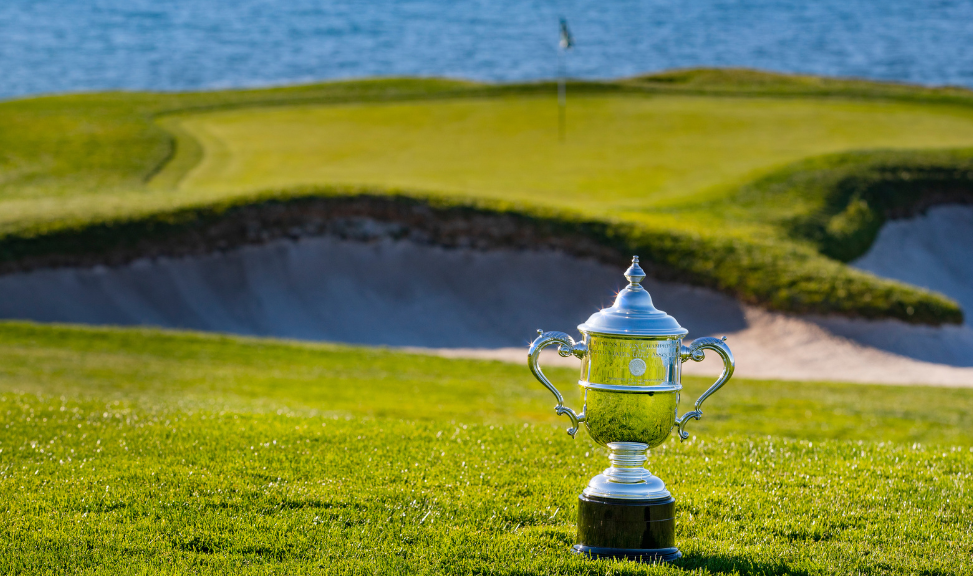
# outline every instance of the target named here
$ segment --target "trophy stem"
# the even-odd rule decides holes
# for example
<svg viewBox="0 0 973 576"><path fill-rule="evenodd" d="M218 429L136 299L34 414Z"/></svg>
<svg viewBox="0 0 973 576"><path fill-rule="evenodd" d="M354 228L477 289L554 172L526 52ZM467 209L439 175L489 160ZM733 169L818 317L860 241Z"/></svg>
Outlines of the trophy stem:
<svg viewBox="0 0 973 576"><path fill-rule="evenodd" d="M648 459L647 455L648 445L642 443L626 442L616 442L608 445L610 451L609 458L612 465L602 473L613 482L629 484L644 482L646 473L645 464Z"/></svg>

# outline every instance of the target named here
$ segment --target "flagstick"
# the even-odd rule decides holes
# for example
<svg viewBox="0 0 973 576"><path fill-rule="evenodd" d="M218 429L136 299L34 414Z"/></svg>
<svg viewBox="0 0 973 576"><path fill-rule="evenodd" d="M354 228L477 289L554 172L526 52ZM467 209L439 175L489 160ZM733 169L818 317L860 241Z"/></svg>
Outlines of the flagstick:
<svg viewBox="0 0 973 576"><path fill-rule="evenodd" d="M565 56L566 52L573 47L573 41L566 20L562 17L559 22L560 34L558 54L558 104L559 108L558 121L558 128L559 142L564 143L566 139L566 97Z"/></svg>
<svg viewBox="0 0 973 576"><path fill-rule="evenodd" d="M558 104L559 108L558 125L559 142L565 142L566 136L566 85L564 71L563 54L564 50L558 50Z"/></svg>

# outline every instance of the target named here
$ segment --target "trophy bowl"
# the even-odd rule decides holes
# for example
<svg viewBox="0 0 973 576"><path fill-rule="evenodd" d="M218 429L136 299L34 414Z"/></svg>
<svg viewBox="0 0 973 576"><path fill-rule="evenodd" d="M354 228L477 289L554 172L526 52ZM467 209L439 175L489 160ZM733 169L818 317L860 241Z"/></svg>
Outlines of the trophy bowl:
<svg viewBox="0 0 973 576"><path fill-rule="evenodd" d="M688 332L672 317L653 306L651 296L639 283L646 277L635 256L625 275L630 284L619 293L612 307L597 312L577 328L584 337L580 343L563 332L540 332L528 350L528 364L535 377L556 397L555 413L568 416L572 424L567 433L574 437L583 423L591 440L609 449L610 468L591 479L579 498L578 541L573 551L597 557L614 557L669 562L682 556L675 544L675 502L663 481L646 470L647 451L664 443L675 427L681 439L689 438L684 426L691 420L702 418L701 404L731 378L735 360L722 338L698 338L687 348L681 341ZM539 365L540 351L555 344L561 356L575 355L582 361L579 383L584 403L580 414L565 406L563 396L543 373ZM724 370L715 383L696 400L694 410L678 415L681 386L681 364L687 360L701 361L707 349L714 351L724 360Z"/></svg>
<svg viewBox="0 0 973 576"><path fill-rule="evenodd" d="M628 338L588 333L585 342L588 352L582 356L582 378L579 382L584 394L584 424L592 440L604 446L617 442L636 442L646 444L649 449L660 445L668 438L675 423L677 406L679 400L681 363L678 354L681 342L679 338L663 338L638 341Z"/></svg>

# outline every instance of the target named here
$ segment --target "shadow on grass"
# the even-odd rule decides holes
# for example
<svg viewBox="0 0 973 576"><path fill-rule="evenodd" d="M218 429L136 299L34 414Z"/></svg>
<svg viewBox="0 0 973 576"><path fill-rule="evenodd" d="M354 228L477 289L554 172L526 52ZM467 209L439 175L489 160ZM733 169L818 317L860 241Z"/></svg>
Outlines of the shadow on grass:
<svg viewBox="0 0 973 576"><path fill-rule="evenodd" d="M828 572L824 570L810 572L803 569L797 569L780 560L765 562L752 559L732 556L709 556L703 555L684 558L668 565L664 564L651 567L648 572L653 574L661 572L666 574L683 571L695 574L730 574L746 576L781 576L786 575L809 576ZM622 560L591 560L579 565L573 563L541 569L534 566L522 568L506 568L490 571L489 574L508 576L540 576L544 574L570 574L574 576L601 576L608 573L614 576L645 575L647 565L639 562Z"/></svg>
<svg viewBox="0 0 973 576"><path fill-rule="evenodd" d="M228 543L225 539L210 533L203 533L201 534L194 534L187 537L178 537L172 540L172 544L173 548L182 551L203 554L214 554L228 549Z"/></svg>
<svg viewBox="0 0 973 576"><path fill-rule="evenodd" d="M730 574L770 576L786 575L807 576L818 573L800 569L796 569L783 560L763 561L743 557L723 555L704 555L687 556L677 561L672 565L688 570L697 570L701 568L716 574Z"/></svg>
<svg viewBox="0 0 973 576"><path fill-rule="evenodd" d="M362 512L368 511L368 507L359 503L337 502L314 499L294 499L293 498L269 499L258 503L259 512L270 513L293 510L317 509L322 510L354 510ZM225 500L202 503L201 507L214 510L232 510L243 511L252 510L255 505L250 499L238 501L229 501Z"/></svg>
<svg viewBox="0 0 973 576"><path fill-rule="evenodd" d="M822 566L817 570L812 571L802 568L796 568L789 566L784 560L776 560L768 562L734 556L702 555L694 555L677 561L672 565L689 571L703 569L711 573L720 574L737 574L749 576L771 576L786 575L809 576L813 574L823 574L836 572L837 568L833 566ZM938 567L928 567L911 573L923 576L945 576L955 573ZM873 567L877 572L884 573L897 572L896 567L888 565L877 565Z"/></svg>

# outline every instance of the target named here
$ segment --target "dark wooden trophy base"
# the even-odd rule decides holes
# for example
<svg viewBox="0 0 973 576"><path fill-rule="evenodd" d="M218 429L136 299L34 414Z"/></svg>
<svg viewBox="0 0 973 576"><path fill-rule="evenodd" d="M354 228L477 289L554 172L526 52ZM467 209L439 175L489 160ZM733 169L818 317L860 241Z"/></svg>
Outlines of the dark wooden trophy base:
<svg viewBox="0 0 973 576"><path fill-rule="evenodd" d="M597 558L623 558L646 562L668 562L681 558L682 554L675 546L675 500L671 497L660 500L627 500L592 497L581 495L579 499L578 530L578 542L573 548L573 552Z"/></svg>

